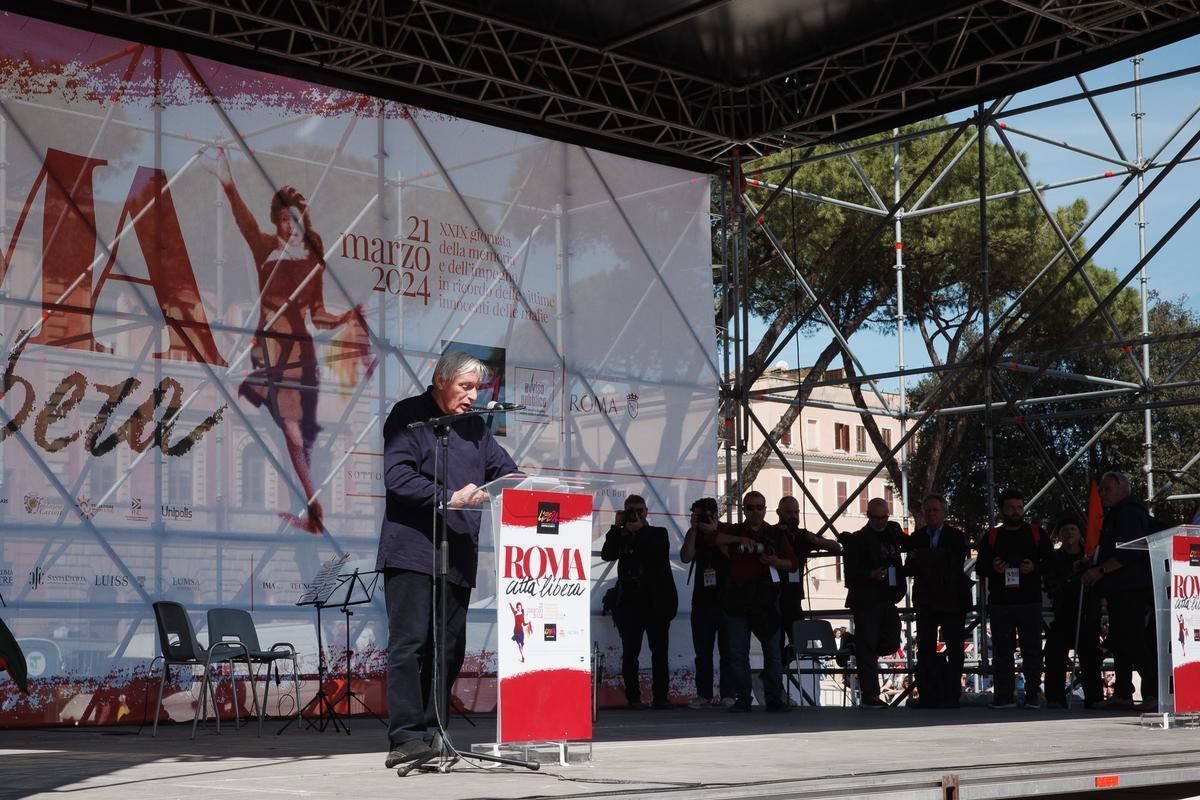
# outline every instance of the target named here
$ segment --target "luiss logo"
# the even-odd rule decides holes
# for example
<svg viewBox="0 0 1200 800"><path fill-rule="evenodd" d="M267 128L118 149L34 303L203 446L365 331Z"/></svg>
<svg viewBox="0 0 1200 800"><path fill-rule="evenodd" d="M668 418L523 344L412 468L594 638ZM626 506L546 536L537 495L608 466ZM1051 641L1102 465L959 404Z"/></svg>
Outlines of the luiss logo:
<svg viewBox="0 0 1200 800"><path fill-rule="evenodd" d="M105 353L112 351L93 337L95 301L109 280L147 285L153 293L168 329L168 346L151 357L227 366L216 345L207 319L166 176L161 169L138 167L115 228L118 233L130 227L139 244L149 273L148 279L114 271L122 238L107 237L102 257L97 259L98 239L93 191L93 172L108 161L50 148L29 191L0 265L0 281L2 285L34 201L44 191L41 252L42 315L39 327L26 343ZM34 441L47 452L56 452L82 436L92 455L104 455L123 440L137 453L154 444L171 455L183 455L222 418L224 405L181 439L170 442L175 417L182 400L182 386L172 378L163 378L123 424L104 437L112 412L138 389L142 381L133 377L111 385L95 384L91 387L101 395L101 406L91 426L48 440L47 422L64 419L84 398L89 382L81 372L67 374L49 397L35 420ZM13 373L23 348L13 348L0 385L0 395L20 385L25 399L7 425L0 429L0 441L17 432L28 419L37 401L32 383ZM165 405L155 425L155 412Z"/></svg>

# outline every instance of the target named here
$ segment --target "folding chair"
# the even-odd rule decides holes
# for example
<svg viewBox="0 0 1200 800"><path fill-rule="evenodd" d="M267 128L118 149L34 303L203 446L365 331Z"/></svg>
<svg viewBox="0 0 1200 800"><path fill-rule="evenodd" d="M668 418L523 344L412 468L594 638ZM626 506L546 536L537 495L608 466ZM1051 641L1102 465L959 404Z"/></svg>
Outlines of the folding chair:
<svg viewBox="0 0 1200 800"><path fill-rule="evenodd" d="M259 726L261 731L262 720L266 712L270 683L270 670L274 665L278 677L278 660L290 660L292 668L296 717L300 715L299 674L296 650L292 643L280 642L273 644L267 651L261 648L252 616L247 610L233 608L212 608L207 613L209 642L226 642L239 643L246 648L250 662L256 665L266 665L266 678L263 697L260 705ZM255 692L256 671L250 673L251 691Z"/></svg>
<svg viewBox="0 0 1200 800"><path fill-rule="evenodd" d="M840 674L844 676L848 671L841 668L830 668L824 661L836 659L842 653L838 648L832 626L828 620L818 619L803 619L795 622L792 627L793 659L797 662L803 659L822 663L823 673L833 675ZM846 686L843 680L842 692L844 702L846 697Z"/></svg>
<svg viewBox="0 0 1200 800"><path fill-rule="evenodd" d="M220 730L220 715L215 692L210 683L211 667L215 664L232 663L240 649L248 668L252 672L248 648L240 642L215 641L206 649L201 647L186 609L180 603L168 601L157 601L153 605L163 662L163 671L161 677L152 736L156 736L166 678L172 665L181 665L190 667L204 666L204 674L200 701L194 713L191 737L194 741L197 726L201 713L207 718L207 701L211 695L218 734ZM256 716L260 717L259 735L261 735L261 722L256 693L252 690L251 695ZM235 717L240 725L240 714L235 692ZM231 677L236 688L236 675Z"/></svg>

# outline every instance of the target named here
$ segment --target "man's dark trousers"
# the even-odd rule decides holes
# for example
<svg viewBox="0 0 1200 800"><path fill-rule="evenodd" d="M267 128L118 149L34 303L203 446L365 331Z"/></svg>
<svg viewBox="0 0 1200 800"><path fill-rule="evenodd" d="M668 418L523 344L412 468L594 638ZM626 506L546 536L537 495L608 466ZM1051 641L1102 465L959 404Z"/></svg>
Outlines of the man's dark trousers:
<svg viewBox="0 0 1200 800"><path fill-rule="evenodd" d="M1016 643L1019 639L1022 655L1022 668L1026 689L1026 703L1031 704L1037 703L1042 667L1042 643L1041 632L1042 608L1040 603L1026 604L997 604L989 606L992 634L992 651L994 672L993 689L993 702L999 704L1013 702L1015 687L1015 657Z"/></svg>
<svg viewBox="0 0 1200 800"><path fill-rule="evenodd" d="M965 618L961 612L918 612L916 616L918 659L916 670L917 685L919 690L920 705L928 707L953 707L959 704L962 688L961 679L964 661ZM945 653L937 653L940 629L940 640L945 643Z"/></svg>
<svg viewBox="0 0 1200 800"><path fill-rule="evenodd" d="M1137 670L1141 679L1141 694L1143 699L1157 696L1158 682L1156 625L1154 616L1153 597L1149 590L1139 587L1132 587L1127 590L1111 594L1107 598L1109 617L1109 641L1113 651L1114 661ZM1130 676L1127 687L1116 687L1129 693L1119 695L1132 700L1132 681Z"/></svg>
<svg viewBox="0 0 1200 800"><path fill-rule="evenodd" d="M438 725L433 684L433 580L430 575L399 569L385 569L384 573L389 629L387 685L390 741L393 746L415 739L430 740ZM451 583L448 587L446 612L447 694L442 700L448 718L450 689L463 663L466 644L466 615L472 589Z"/></svg>
<svg viewBox="0 0 1200 800"><path fill-rule="evenodd" d="M860 691L864 698L878 697L880 693L879 666L878 662L880 650L885 637L890 635L888 629L896 616L895 606L891 604L877 604L851 608L854 625L855 647L855 658Z"/></svg>
<svg viewBox="0 0 1200 800"><path fill-rule="evenodd" d="M639 667L639 659L644 633L651 653L653 702L658 703L667 703L669 698L668 689L669 675L668 652L669 621L659 622L650 621L635 613L630 613L619 621L618 628L622 643L622 669L626 698L631 703L641 702Z"/></svg>

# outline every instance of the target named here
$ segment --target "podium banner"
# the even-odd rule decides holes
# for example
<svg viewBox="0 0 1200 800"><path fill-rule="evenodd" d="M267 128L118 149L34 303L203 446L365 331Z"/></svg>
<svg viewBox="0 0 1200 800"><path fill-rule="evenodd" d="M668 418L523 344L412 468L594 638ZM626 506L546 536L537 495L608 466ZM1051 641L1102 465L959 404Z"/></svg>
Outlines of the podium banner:
<svg viewBox="0 0 1200 800"><path fill-rule="evenodd" d="M1171 629L1174 634L1171 650L1176 712L1200 712L1200 537L1177 535L1172 538L1171 587Z"/></svg>
<svg viewBox="0 0 1200 800"><path fill-rule="evenodd" d="M590 566L592 499L591 495L505 489L503 493L498 553L497 653L498 673L498 739L499 743L591 739L590 599Z"/></svg>

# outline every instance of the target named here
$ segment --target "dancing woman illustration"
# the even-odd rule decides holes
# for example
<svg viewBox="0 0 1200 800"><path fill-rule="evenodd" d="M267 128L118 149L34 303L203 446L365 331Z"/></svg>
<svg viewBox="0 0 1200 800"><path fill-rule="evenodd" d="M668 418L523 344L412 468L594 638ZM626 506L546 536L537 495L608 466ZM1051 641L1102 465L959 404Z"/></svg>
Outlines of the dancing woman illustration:
<svg viewBox="0 0 1200 800"><path fill-rule="evenodd" d="M1184 617L1181 613L1178 617L1178 635L1181 651L1181 655L1186 655L1185 647L1186 637L1186 626Z"/></svg>
<svg viewBox="0 0 1200 800"><path fill-rule="evenodd" d="M520 660L523 664L525 660L523 651L525 636L527 632L532 633L532 626L525 621L525 613L522 603L518 602L515 607L510 603L510 609L514 615L514 632L511 638L518 646Z"/></svg>
<svg viewBox="0 0 1200 800"><path fill-rule="evenodd" d="M307 507L304 519L284 511L278 515L296 528L316 534L324 532L322 505L316 500L311 471L311 451L320 427L316 419L319 390L318 363L313 339L307 328L306 316L317 329L331 330L347 326L348 334L359 343L351 356L365 365L369 354L361 305L335 316L325 308L323 296L324 252L320 236L312 229L307 199L292 186L282 186L273 195L269 212L274 232L263 231L236 189L229 161L223 148L216 148L214 161L204 167L218 179L228 199L235 222L251 252L258 279L260 316L251 352L252 370L241 384L237 393L256 408L265 405L283 433L291 463L305 494Z"/></svg>

